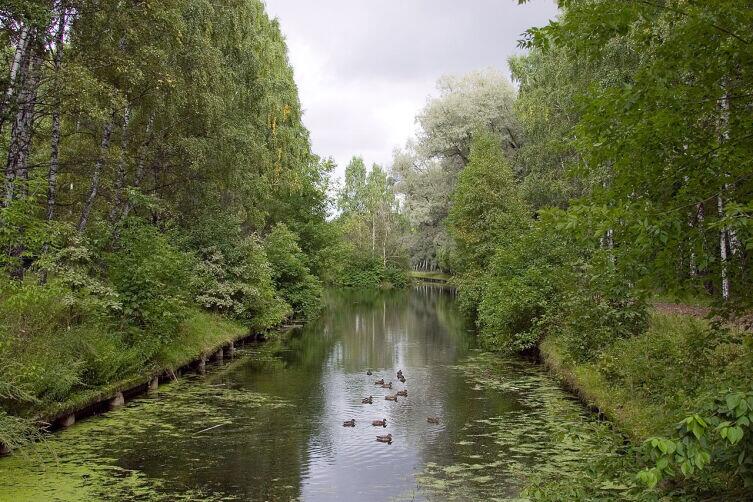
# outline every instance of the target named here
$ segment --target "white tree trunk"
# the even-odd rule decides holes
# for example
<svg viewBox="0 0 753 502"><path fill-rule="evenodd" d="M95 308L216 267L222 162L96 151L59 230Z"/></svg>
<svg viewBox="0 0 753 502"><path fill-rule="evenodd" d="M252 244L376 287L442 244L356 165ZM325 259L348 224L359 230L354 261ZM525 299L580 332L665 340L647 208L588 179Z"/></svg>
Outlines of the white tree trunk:
<svg viewBox="0 0 753 502"><path fill-rule="evenodd" d="M53 58L53 64L55 76L55 93L52 112L50 165L48 173L47 208L47 212L46 217L48 221L53 219L55 210L57 189L57 178L59 170L59 148L61 136L61 107L60 84L59 78L62 65L64 46L64 41L66 22L66 12L65 7L61 5L58 20L57 30L55 36L55 52Z"/></svg>
<svg viewBox="0 0 753 502"><path fill-rule="evenodd" d="M91 187L82 211L77 228L79 233L83 233L86 227L98 192L102 168L104 164L106 155L109 148L110 140L113 128L114 116L105 126L100 146L100 152L95 165L92 177Z"/></svg>
<svg viewBox="0 0 753 502"><path fill-rule="evenodd" d="M120 211L123 197L123 192L126 174L126 168L128 141L128 132L131 114L131 107L129 103L124 110L122 129L120 157L116 174L114 199L109 215L109 220L114 222L117 216L117 212Z"/></svg>

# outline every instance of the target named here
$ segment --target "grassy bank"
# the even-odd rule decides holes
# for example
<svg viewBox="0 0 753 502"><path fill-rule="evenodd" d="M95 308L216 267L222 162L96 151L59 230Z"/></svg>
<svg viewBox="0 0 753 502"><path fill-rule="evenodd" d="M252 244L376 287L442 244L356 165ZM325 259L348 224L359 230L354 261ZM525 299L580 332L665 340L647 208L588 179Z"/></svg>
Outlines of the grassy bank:
<svg viewBox="0 0 753 502"><path fill-rule="evenodd" d="M248 334L248 329L240 324L218 315L203 312L196 310L180 326L171 343L162 347L157 353L153 360L131 374L112 382L103 385L74 392L64 400L44 403L34 408L31 414L34 418L45 420L79 409L108 397L117 392L125 390L145 382L152 376L161 374L167 370L173 371L194 361L203 355L208 355Z"/></svg>
<svg viewBox="0 0 753 502"><path fill-rule="evenodd" d="M617 341L605 348L597 358L588 362L578 362L569 355L565 344L555 335L547 337L540 345L541 356L547 367L587 404L601 413L638 448L648 439L654 437L676 437L685 430L677 424L691 415L713 416L719 408L719 398L749 385L749 373L753 358L751 351L751 333L736 328L728 329L713 326L709 321L690 316L653 311L650 316L648 329L641 335ZM718 495L722 493L740 494L742 487L735 469L728 466L723 455L719 458L712 457L708 467L701 469L663 474L668 481L662 487L692 495ZM654 465L644 456L638 453L634 475L641 467Z"/></svg>
<svg viewBox="0 0 753 502"><path fill-rule="evenodd" d="M93 325L56 331L56 340L49 339L42 343L28 343L22 352L6 346L6 353L12 351L16 361L23 355L19 363L4 370L5 377L0 411L0 442L15 448L34 438L36 431L33 424L39 421L48 422L59 416L79 410L110 397L114 394L145 383L153 376L168 370L174 370L248 335L249 330L241 324L218 315L193 309L170 338L170 342L161 346L152 358L140 363L135 362L134 355L112 340L116 335L96 331ZM102 368L114 369L114 373L106 374ZM57 387L52 384L58 379Z"/></svg>

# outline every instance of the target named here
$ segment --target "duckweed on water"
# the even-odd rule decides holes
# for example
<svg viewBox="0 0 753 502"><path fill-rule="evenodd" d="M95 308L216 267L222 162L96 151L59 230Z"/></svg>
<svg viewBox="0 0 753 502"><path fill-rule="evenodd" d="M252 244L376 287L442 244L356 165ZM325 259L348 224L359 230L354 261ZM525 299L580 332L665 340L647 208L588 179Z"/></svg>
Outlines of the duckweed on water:
<svg viewBox="0 0 753 502"><path fill-rule="evenodd" d="M252 415L261 409L274 411L290 406L285 402L257 393L202 382L197 383L188 378L162 388L155 396L135 401L117 412L85 421L65 432L65 437L54 435L31 449L14 455L0 463L0 500L40 500L63 501L98 500L209 500L234 500L227 494L217 494L217 490L181 486L181 490L164 490L171 481L146 477L140 470L122 468L116 459L131 455L135 451L151 448L156 443L172 443L173 448L160 448L161 451L175 451L175 457L160 459L166 463L192 464L198 470L208 461L198 450L190 459L181 458L181 453L193 450L210 431L200 432L212 426L245 429L253 426L252 420L236 425L239 408Z"/></svg>
<svg viewBox="0 0 753 502"><path fill-rule="evenodd" d="M556 382L539 367L522 361L504 360L493 354L478 353L453 368L466 378L471 389L491 398L501 393L518 402L520 406L497 415L471 421L462 426L462 440L454 442L458 449L457 462L450 465L426 464L424 471L418 477L419 486L432 497L454 500L482 499L493 500L516 500L521 493L531 495L542 493L537 487L549 483L557 483L586 476L593 460L603 461L617 457L615 446L622 443L622 439L604 424L600 423L571 398ZM629 490L629 485L606 486L612 493Z"/></svg>

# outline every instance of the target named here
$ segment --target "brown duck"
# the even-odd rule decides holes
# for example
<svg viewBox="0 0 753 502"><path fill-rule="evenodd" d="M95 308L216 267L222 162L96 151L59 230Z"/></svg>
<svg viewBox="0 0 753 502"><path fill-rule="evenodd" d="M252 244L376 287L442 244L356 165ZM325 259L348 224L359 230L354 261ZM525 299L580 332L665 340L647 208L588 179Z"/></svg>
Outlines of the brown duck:
<svg viewBox="0 0 753 502"><path fill-rule="evenodd" d="M380 379L380 380L375 381L375 385L384 385L384 379Z"/></svg>
<svg viewBox="0 0 753 502"><path fill-rule="evenodd" d="M381 420L373 420L372 423L373 426L377 426L386 427L387 423L386 418L385 418Z"/></svg>
<svg viewBox="0 0 753 502"><path fill-rule="evenodd" d="M343 422L343 426L346 427L355 427L355 419L351 419L347 421L345 421Z"/></svg>
<svg viewBox="0 0 753 502"><path fill-rule="evenodd" d="M440 422L440 418L438 417L427 417L427 422L431 424L439 424Z"/></svg>
<svg viewBox="0 0 753 502"><path fill-rule="evenodd" d="M390 434L386 434L388 435L377 435L375 439L379 442L391 444L392 440L392 435Z"/></svg>
<svg viewBox="0 0 753 502"><path fill-rule="evenodd" d="M385 400L392 401L398 402L397 401L397 395L387 395L386 397L385 395Z"/></svg>
<svg viewBox="0 0 753 502"><path fill-rule="evenodd" d="M366 398L363 398L362 400L362 404L373 404L373 398L374 397L370 396Z"/></svg>
<svg viewBox="0 0 753 502"><path fill-rule="evenodd" d="M392 389L392 382L388 382L390 383L384 383L380 386L383 388L390 389Z"/></svg>
<svg viewBox="0 0 753 502"><path fill-rule="evenodd" d="M406 388L405 390L399 391L396 394L396 396L406 397L408 396L408 392Z"/></svg>
<svg viewBox="0 0 753 502"><path fill-rule="evenodd" d="M403 374L402 370L398 370L397 375L397 377L398 379L402 377L403 375Z"/></svg>
<svg viewBox="0 0 753 502"><path fill-rule="evenodd" d="M400 375L398 379L401 383L405 383L406 381L407 380L403 377L405 376Z"/></svg>

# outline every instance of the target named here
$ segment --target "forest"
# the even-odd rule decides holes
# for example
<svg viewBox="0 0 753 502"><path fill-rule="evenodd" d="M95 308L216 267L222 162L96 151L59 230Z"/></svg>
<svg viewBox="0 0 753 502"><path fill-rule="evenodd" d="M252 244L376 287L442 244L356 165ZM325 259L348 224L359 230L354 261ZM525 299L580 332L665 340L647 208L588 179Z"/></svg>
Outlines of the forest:
<svg viewBox="0 0 753 502"><path fill-rule="evenodd" d="M175 347L201 344L228 319L261 331L290 318L305 319L320 309L321 281L317 278L326 260L328 163L312 154L285 45L277 23L267 18L261 1L241 1L222 8L205 1L131 2L67 1L15 1L1 10L4 66L0 115L4 167L2 207L0 211L0 352L0 441L12 447L30 433L16 415L26 416L84 390L118 380L148 367L175 363Z"/></svg>
<svg viewBox="0 0 753 502"><path fill-rule="evenodd" d="M625 441L594 460L587 476L559 478L530 486L526 494L536 500L653 500L668 498L748 497L753 483L753 286L753 34L753 6L746 0L559 1L558 19L521 35L521 55L508 59L509 74L494 68L440 78L436 94L417 115L418 136L393 152L392 166L368 165L356 154L336 184L334 160L313 153L279 21L270 19L261 0L128 2L15 0L1 6L0 159L5 162L0 217L0 443L13 450L39 437L33 418L109 384L152 369L181 366L188 353L245 330L261 332L290 321L313 320L322 309L325 288L406 288L414 272L442 272L457 289L459 306L471 322L485 351L537 357L618 431Z"/></svg>

